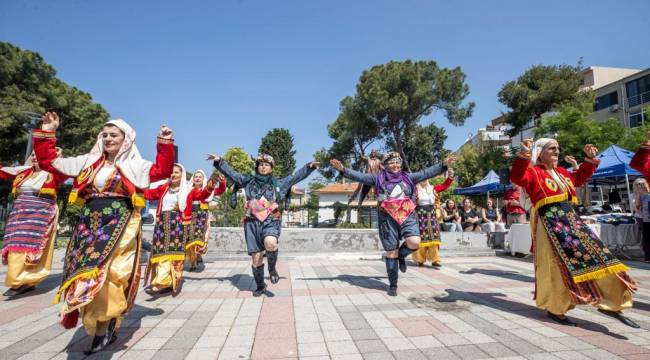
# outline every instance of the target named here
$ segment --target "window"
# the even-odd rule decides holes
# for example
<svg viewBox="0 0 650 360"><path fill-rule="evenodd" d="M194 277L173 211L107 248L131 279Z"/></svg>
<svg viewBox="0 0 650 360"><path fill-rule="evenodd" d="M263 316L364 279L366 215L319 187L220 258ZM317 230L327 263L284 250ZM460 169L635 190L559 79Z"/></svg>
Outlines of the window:
<svg viewBox="0 0 650 360"><path fill-rule="evenodd" d="M616 91L597 97L594 106L594 111L599 111L599 110L607 108L612 105L618 104L618 93Z"/></svg>
<svg viewBox="0 0 650 360"><path fill-rule="evenodd" d="M638 127L643 125L644 123L644 115L642 110L641 112L630 114L629 119L630 124L630 128Z"/></svg>
<svg viewBox="0 0 650 360"><path fill-rule="evenodd" d="M626 84L627 98L629 107L636 106L650 101L650 74L645 76L631 81Z"/></svg>

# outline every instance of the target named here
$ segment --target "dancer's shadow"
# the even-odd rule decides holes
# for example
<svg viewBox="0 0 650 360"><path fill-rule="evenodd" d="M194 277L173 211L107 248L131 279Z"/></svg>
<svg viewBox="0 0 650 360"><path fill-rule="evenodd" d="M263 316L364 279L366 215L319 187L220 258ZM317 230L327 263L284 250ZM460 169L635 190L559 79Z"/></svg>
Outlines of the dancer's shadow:
<svg viewBox="0 0 650 360"><path fill-rule="evenodd" d="M492 276L505 278L506 279L513 280L530 283L534 283L535 279L533 277L521 274L515 271L510 271L487 269L474 268L464 271L460 271L461 274L480 274Z"/></svg>
<svg viewBox="0 0 650 360"><path fill-rule="evenodd" d="M337 280L345 282L353 286L374 290L386 290L388 284L378 279L386 279L386 276L363 276L343 274L335 277L327 277L305 278L298 278L295 280L310 280L333 281Z"/></svg>
<svg viewBox="0 0 650 360"><path fill-rule="evenodd" d="M466 301L475 304L486 306L495 309L532 318L538 321L550 324L558 324L549 319L543 311L533 306L513 301L507 299L507 295L500 293L465 292L452 289L446 289L447 295L432 298L437 302L442 303L454 303L458 301ZM619 339L628 339L624 336L610 332L605 326L587 320L576 318L571 318L577 323L580 328L604 334ZM416 299L412 299L416 304L420 303L425 306L428 300Z"/></svg>
<svg viewBox="0 0 650 360"><path fill-rule="evenodd" d="M36 286L35 290L22 294L4 298L7 301L17 300L26 298L32 296L42 295L47 293L56 288L60 285L61 281L61 272L56 274L51 274L44 280Z"/></svg>
<svg viewBox="0 0 650 360"><path fill-rule="evenodd" d="M240 291L253 291L255 288L255 282L253 277L247 274L236 274L236 275L225 277L194 277L187 275L184 276L184 279L191 280L216 280L219 282L229 282ZM282 279L286 279L286 277L279 277Z"/></svg>
<svg viewBox="0 0 650 360"><path fill-rule="evenodd" d="M117 352L127 349L127 344L133 337L136 331L141 328L141 322L144 317L151 316L158 316L164 313L163 309L155 308L150 308L135 304L131 310L127 314L124 319L122 325L117 331L117 340L103 351L87 356L82 353L91 347L92 337L87 335L83 326L78 327L76 331L65 350L66 350L68 360L77 359L110 359L114 357Z"/></svg>

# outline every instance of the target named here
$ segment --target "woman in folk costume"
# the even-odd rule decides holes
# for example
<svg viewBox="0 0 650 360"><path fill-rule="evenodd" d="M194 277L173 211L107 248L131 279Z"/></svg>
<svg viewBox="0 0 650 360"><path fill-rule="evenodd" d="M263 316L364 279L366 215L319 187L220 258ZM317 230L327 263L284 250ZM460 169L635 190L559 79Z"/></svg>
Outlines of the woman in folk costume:
<svg viewBox="0 0 650 360"><path fill-rule="evenodd" d="M156 222L154 228L151 254L145 275L145 285L150 284L147 292L151 294L173 292L177 293L180 288L184 259L185 234L186 226L183 215L190 193L190 187L186 179L186 173L182 164L174 163L172 173L168 181L158 187L144 191L145 200L157 200Z"/></svg>
<svg viewBox="0 0 650 360"><path fill-rule="evenodd" d="M43 118L42 131L33 131L33 141L36 155L40 167L50 172L57 171L65 175L75 177L69 201L81 207L81 214L73 232L66 251L62 282L54 302L64 299L61 315L61 324L67 328L75 327L80 315L87 333L94 337L88 353L98 352L116 339L116 329L120 327L124 315L132 305L137 292L140 276L141 220L140 212L145 204L142 194L143 190L149 187L150 182L165 179L171 175L174 157L172 131L166 126L161 126L157 143L156 163L142 159L135 144L136 132L122 119L108 121L103 127L94 146L88 154L67 158L57 156L55 132L59 124L59 117L54 113L48 113Z"/></svg>
<svg viewBox="0 0 650 360"><path fill-rule="evenodd" d="M577 325L564 315L577 304L592 304L603 314L616 318L630 327L639 327L636 323L623 315L622 310L632 307L632 293L637 286L626 273L628 267L621 263L603 244L597 235L575 213L571 204L577 202L575 187L584 185L598 167L597 149L589 144L584 147L585 161L571 172L557 165L560 151L557 141L550 139L540 139L533 143L530 138L522 142L521 151L513 163L511 171L511 181L524 189L532 204L531 228L533 239L533 251L535 256L536 306L546 311L549 317L559 323L573 326ZM576 162L570 155L564 158L569 163Z"/></svg>
<svg viewBox="0 0 650 360"><path fill-rule="evenodd" d="M421 267L426 261L430 261L433 267L440 267L439 249L441 244L440 229L439 221L442 219L442 210L440 204L440 193L448 189L453 182L453 169L449 168L447 171L447 178L443 183L435 186L431 185L428 180L419 182L416 187L417 201L416 212L421 238L420 247L412 255L412 259Z"/></svg>
<svg viewBox="0 0 650 360"><path fill-rule="evenodd" d="M257 287L252 295L257 297L266 293L266 284L264 280L264 270L263 257L265 252L268 264L270 282L276 284L280 278L276 268L278 252L278 240L281 230L281 221L282 215L280 206L291 187L309 176L321 164L317 162L310 162L291 175L281 179L277 179L271 174L275 163L273 157L267 154L260 154L257 158L255 164L255 175L244 175L234 171L225 160L216 155L209 155L207 160L213 160L215 168L233 181L235 185L245 189L247 214L244 223L244 230L248 253L252 258L252 270Z"/></svg>
<svg viewBox="0 0 650 360"><path fill-rule="evenodd" d="M214 196L219 196L225 192L226 188L226 182L224 176L219 174L219 182L206 199L200 199L196 196L192 199L188 200L188 205L185 210L185 219L192 219L187 229L187 239L185 247L185 259L189 262L190 266L189 271L196 271L198 263L202 262L202 256L207 252L208 246L208 240L210 221L209 204ZM192 175L192 187L191 194L200 193L207 187L208 180L204 171L199 169Z"/></svg>
<svg viewBox="0 0 650 360"><path fill-rule="evenodd" d="M2 250L2 263L7 266L7 272L5 278L5 286L9 287L3 296L15 296L34 290L36 285L42 281L50 274L58 220L58 209L56 201L57 189L68 177L58 172L50 172L40 169L33 152L23 166L0 168L0 179L7 180L13 180L12 187L12 194L16 196L12 210L7 219Z"/></svg>
<svg viewBox="0 0 650 360"><path fill-rule="evenodd" d="M377 174L362 173L351 169L345 168L339 160L334 159L330 161L331 165L339 171L345 177L363 184L375 186L376 195L379 207L378 216L379 235L384 249L387 253L385 258L389 282L388 295L397 296L398 267L401 272L406 272L406 257L414 251L418 249L421 241L419 228L415 212L416 206L416 189L415 184L440 174L443 170L443 164L438 164L416 173L409 173L402 170L402 159L398 152L390 152L383 157L384 168ZM446 158L444 162L445 166L452 164L455 160L454 156ZM402 238L406 239L401 246L399 242Z"/></svg>

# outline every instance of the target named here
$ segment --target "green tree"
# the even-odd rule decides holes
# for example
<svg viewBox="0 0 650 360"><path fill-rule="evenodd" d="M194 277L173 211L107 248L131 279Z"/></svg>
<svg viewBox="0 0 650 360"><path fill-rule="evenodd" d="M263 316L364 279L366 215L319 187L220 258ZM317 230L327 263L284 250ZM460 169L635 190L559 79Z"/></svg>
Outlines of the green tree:
<svg viewBox="0 0 650 360"><path fill-rule="evenodd" d="M366 156L368 146L374 142L380 135L377 122L363 112L363 108L357 103L353 97L348 96L343 99L340 104L340 113L335 121L327 126L329 138L333 139L333 143L328 150L322 149L316 152L314 158L321 163L320 173L328 179L333 179L336 173L329 165L329 160L335 158L343 160L354 169L360 169L362 166L361 156Z"/></svg>
<svg viewBox="0 0 650 360"><path fill-rule="evenodd" d="M551 111L567 103L580 102L588 98L593 102L593 92L580 90L583 85L582 65L580 61L576 66L564 65L536 65L531 67L515 80L504 84L498 94L498 98L501 103L507 106L510 110L505 116L506 122L513 126L511 133L516 135L529 121L538 119L545 113Z"/></svg>
<svg viewBox="0 0 650 360"><path fill-rule="evenodd" d="M223 159L236 171L243 174L253 174L255 162L252 159L250 155L244 151L241 147L229 147L223 156ZM228 179L228 180L230 184L230 180Z"/></svg>
<svg viewBox="0 0 650 360"><path fill-rule="evenodd" d="M478 146L467 145L461 148L458 154L459 159L453 168L454 168L459 187L465 187L470 186L481 180L490 170L496 171L510 167L512 162L512 156L508 156L503 148L492 145L486 142L480 141Z"/></svg>
<svg viewBox="0 0 650 360"><path fill-rule="evenodd" d="M536 130L536 137L552 137L556 139L561 146L563 154L560 159L563 165L567 165L563 159L564 155L572 155L580 162L583 157L583 149L584 145L590 143L603 150L613 144L617 143L628 136L628 131L622 127L618 119L609 119L603 122L597 122L590 119L589 116L592 112L593 104L590 100L583 100L579 102L567 103L561 106L555 114L551 116L543 117Z"/></svg>
<svg viewBox="0 0 650 360"><path fill-rule="evenodd" d="M233 191L233 183L230 179L226 177L228 188L218 199L216 208L212 210L215 219L215 223L221 226L240 226L242 218L245 216L244 201L244 196L236 196L237 206L233 209L230 205L230 201ZM229 147L223 156L223 159L236 171L243 174L252 174L254 170L254 162L249 154L244 151L241 147ZM217 178L217 172L215 169L211 176Z"/></svg>
<svg viewBox="0 0 650 360"><path fill-rule="evenodd" d="M430 124L426 126L415 125L414 129L409 135L404 144L404 151L409 160L409 167L411 171L419 171L442 161L449 152L444 149L444 142L448 139L444 129L438 127L434 124ZM393 145L392 148L397 147Z"/></svg>
<svg viewBox="0 0 650 360"><path fill-rule="evenodd" d="M408 60L403 62L393 61L383 65L377 65L363 72L358 83L355 97L364 114L377 122L380 132L404 158L404 165L407 170L411 159L404 153L404 145L412 132L417 129L420 120L435 110L441 111L449 122L454 125L462 125L471 114L475 103L462 104L469 92L469 88L465 81L465 75L459 67L451 69L439 67L435 61L412 61Z"/></svg>
<svg viewBox="0 0 650 360"><path fill-rule="evenodd" d="M292 174L294 172L296 165L294 145L294 138L287 129L281 128L274 128L263 137L259 149L259 153L265 153L271 155L275 161L275 165L273 169L273 175L279 178L282 178Z"/></svg>
<svg viewBox="0 0 650 360"><path fill-rule="evenodd" d="M308 223L314 225L318 223L319 198L315 191L320 189L326 186L325 181L320 178L316 178L311 181L308 186L309 188L309 197L305 205L307 209L308 213Z"/></svg>
<svg viewBox="0 0 650 360"><path fill-rule="evenodd" d="M102 106L93 102L89 94L67 84L56 77L56 71L38 53L21 49L7 42L0 42L0 149L0 162L4 163L23 162L29 135L29 129L37 127L41 114L47 111L56 111L62 119L61 125L58 130L58 145L63 148L64 156L76 155L90 150L102 125L108 120L108 114Z"/></svg>

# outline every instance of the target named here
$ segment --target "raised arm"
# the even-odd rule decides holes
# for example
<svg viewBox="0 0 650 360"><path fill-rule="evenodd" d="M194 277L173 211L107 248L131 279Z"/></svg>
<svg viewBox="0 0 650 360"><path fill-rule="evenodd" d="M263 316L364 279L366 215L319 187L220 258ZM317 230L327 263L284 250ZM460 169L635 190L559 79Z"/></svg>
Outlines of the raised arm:
<svg viewBox="0 0 650 360"><path fill-rule="evenodd" d="M165 185L161 185L155 188L145 189L143 193L144 196L146 200L160 200L163 194Z"/></svg>
<svg viewBox="0 0 650 360"><path fill-rule="evenodd" d="M219 196L223 194L226 191L227 187L226 181L224 176L220 174L219 177L219 181L217 185L214 190L214 194L215 196Z"/></svg>
<svg viewBox="0 0 650 360"><path fill-rule="evenodd" d="M297 171L293 173L293 174L279 180L278 185L280 189L280 194L286 194L289 189L294 185L308 177L315 169L311 162L310 162Z"/></svg>
<svg viewBox="0 0 650 360"><path fill-rule="evenodd" d="M446 190L450 187L453 182L453 171L452 169L448 169L448 176L442 184L436 185L434 186L434 190L438 193L440 193Z"/></svg>
<svg viewBox="0 0 650 360"><path fill-rule="evenodd" d="M215 183L213 179L209 179L205 187L201 189L193 189L193 192L197 192L194 194L195 198L193 199L202 201L207 199L212 194L215 189Z"/></svg>
<svg viewBox="0 0 650 360"><path fill-rule="evenodd" d="M531 155L532 139L526 139L521 144L521 150L513 162L511 169L510 179L512 183L516 184L528 189L528 185L534 181L534 177L535 175L530 167L530 159Z"/></svg>
<svg viewBox="0 0 650 360"><path fill-rule="evenodd" d="M418 172L408 174L411 179L412 183L418 183L424 180L437 176L443 172L443 164L436 164L432 166Z"/></svg>
<svg viewBox="0 0 650 360"><path fill-rule="evenodd" d="M156 148L157 150L156 159L151 168L149 173L150 181L154 182L170 177L173 171L173 166L175 157L174 148L174 141L171 136L171 130L164 125L161 127L157 142Z"/></svg>
<svg viewBox="0 0 650 360"><path fill-rule="evenodd" d="M247 176L240 173L231 168L230 166L224 159L217 156L216 158L213 158L214 162L213 161L213 166L222 173L233 181L237 185L240 187L243 187L245 182L246 182Z"/></svg>
<svg viewBox="0 0 650 360"><path fill-rule="evenodd" d="M598 149L591 144L587 144L584 148L585 156L585 160L580 164L578 168L569 173L572 181L575 187L579 187L585 184L593 174L596 170L598 166L600 161L596 157Z"/></svg>

